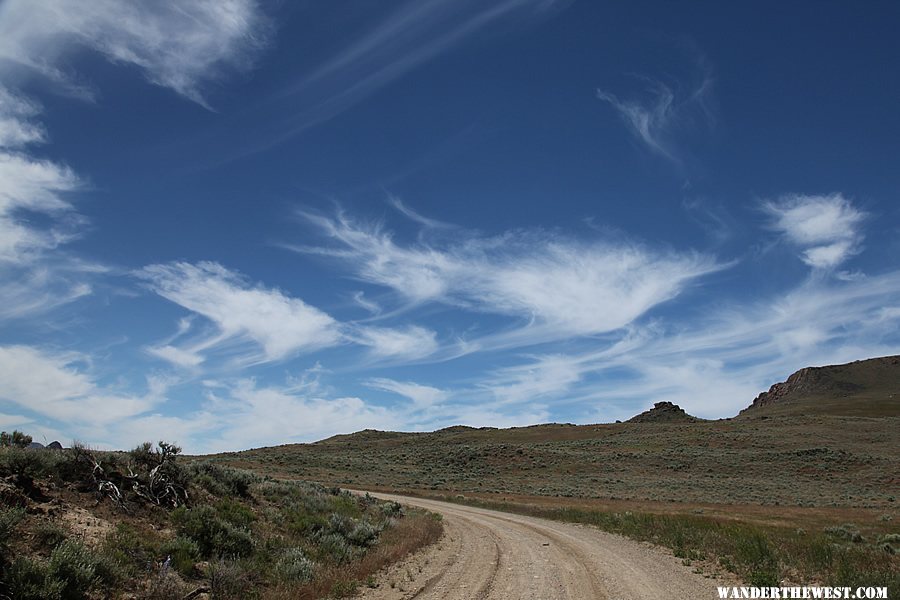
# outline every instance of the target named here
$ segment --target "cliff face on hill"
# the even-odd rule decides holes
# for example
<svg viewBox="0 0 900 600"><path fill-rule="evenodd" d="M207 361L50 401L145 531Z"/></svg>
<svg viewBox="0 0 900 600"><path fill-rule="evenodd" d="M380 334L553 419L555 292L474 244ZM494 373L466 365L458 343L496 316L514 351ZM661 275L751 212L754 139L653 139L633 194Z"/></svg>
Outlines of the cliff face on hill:
<svg viewBox="0 0 900 600"><path fill-rule="evenodd" d="M866 394L886 395L889 400L892 396L892 390L900 378L900 356L890 356L852 362L847 364L818 367L806 367L790 375L786 381L772 385L769 390L759 394L741 414L758 412L762 409L776 408L808 401L849 399Z"/></svg>

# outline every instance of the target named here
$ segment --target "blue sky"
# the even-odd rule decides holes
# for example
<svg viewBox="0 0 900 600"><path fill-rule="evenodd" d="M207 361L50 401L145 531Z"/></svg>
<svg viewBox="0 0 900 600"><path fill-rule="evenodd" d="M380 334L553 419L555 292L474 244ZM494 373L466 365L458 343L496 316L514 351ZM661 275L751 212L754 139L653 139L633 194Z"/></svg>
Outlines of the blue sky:
<svg viewBox="0 0 900 600"><path fill-rule="evenodd" d="M799 368L897 353L900 348L900 89L897 3L795 2L566 2L549 0L340 2L0 0L0 427L24 429L40 440L80 440L102 447L128 447L147 439L174 439L194 453L318 439L363 428L428 430L451 425L510 426L552 421L590 423L626 418L664 399L707 419L732 416L762 390Z"/></svg>

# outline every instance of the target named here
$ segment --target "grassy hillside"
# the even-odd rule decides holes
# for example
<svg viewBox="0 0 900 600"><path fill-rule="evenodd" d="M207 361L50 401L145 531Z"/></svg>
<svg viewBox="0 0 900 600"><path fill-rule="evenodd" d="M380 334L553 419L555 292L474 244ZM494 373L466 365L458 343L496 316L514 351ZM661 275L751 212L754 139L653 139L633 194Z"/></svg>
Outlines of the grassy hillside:
<svg viewBox="0 0 900 600"><path fill-rule="evenodd" d="M458 430L429 433L385 433L367 432L328 439L318 443L281 446L220 455L216 460L282 477L300 478L340 485L385 489L492 493L660 502L861 507L885 509L894 507L900 475L900 418L820 417L801 417L683 423L629 423L581 426L550 425L502 430Z"/></svg>
<svg viewBox="0 0 900 600"><path fill-rule="evenodd" d="M686 423L651 422L588 426L550 425L502 430L458 428L430 433L365 432L332 438L315 444L276 447L218 456L216 460L282 476L301 477L377 490L392 490L593 525L671 548L676 555L708 572L731 571L750 584L775 585L781 582L886 585L893 594L900 592L900 513L897 496L900 473L900 418L806 416Z"/></svg>
<svg viewBox="0 0 900 600"><path fill-rule="evenodd" d="M337 436L312 444L287 445L219 455L215 460L272 474L354 486L383 489L508 494L654 502L741 504L894 509L900 476L900 357L886 357L831 367L805 368L758 398L755 406L733 420L703 421L690 416L674 405L663 403L625 423L586 425L552 424L508 429L453 427L431 433L365 432Z"/></svg>
<svg viewBox="0 0 900 600"><path fill-rule="evenodd" d="M440 537L441 525L430 514L405 512L399 505L356 496L336 488L296 481L277 481L203 461L185 463L168 444L156 449L148 444L127 453L100 453L81 448L58 451L3 447L0 451L0 597L21 600L74 600L90 598L139 598L162 600L204 597L215 599L259 598L263 599L339 597L350 594L379 568Z"/></svg>

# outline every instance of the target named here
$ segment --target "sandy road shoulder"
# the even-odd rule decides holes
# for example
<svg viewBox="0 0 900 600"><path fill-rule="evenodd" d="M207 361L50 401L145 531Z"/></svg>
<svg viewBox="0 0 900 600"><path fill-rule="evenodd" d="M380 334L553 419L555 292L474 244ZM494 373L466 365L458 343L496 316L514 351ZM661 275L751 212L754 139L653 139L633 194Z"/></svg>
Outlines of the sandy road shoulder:
<svg viewBox="0 0 900 600"><path fill-rule="evenodd" d="M695 573L665 550L587 527L423 499L377 494L381 497L437 512L444 516L445 535L438 543L393 567L379 577L379 588L365 590L360 597L371 600L430 599L466 600L471 599L542 599L569 598L648 599L716 598L716 581Z"/></svg>

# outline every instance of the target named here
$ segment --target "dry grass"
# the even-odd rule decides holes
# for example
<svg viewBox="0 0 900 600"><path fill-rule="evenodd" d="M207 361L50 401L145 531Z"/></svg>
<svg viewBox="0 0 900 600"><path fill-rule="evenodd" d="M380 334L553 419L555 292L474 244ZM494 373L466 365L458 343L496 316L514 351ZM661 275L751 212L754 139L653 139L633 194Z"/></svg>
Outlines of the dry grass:
<svg viewBox="0 0 900 600"><path fill-rule="evenodd" d="M474 493L485 492L567 498L732 505L790 506L895 510L900 468L900 417L805 417L729 420L681 424L659 423L570 426L551 425L503 430L459 430L428 433L392 433L370 432L338 437L313 444L281 446L220 455L215 460L277 476L300 478L351 487Z"/></svg>
<svg viewBox="0 0 900 600"><path fill-rule="evenodd" d="M341 567L331 567L321 571L313 582L303 586L277 586L266 590L261 596L263 600L309 600L328 597L341 597L353 594L359 586L371 582L378 571L435 542L441 537L443 530L440 520L433 514L422 512L410 512L405 518L399 521L390 529L383 533L378 545L367 553L360 561Z"/></svg>

